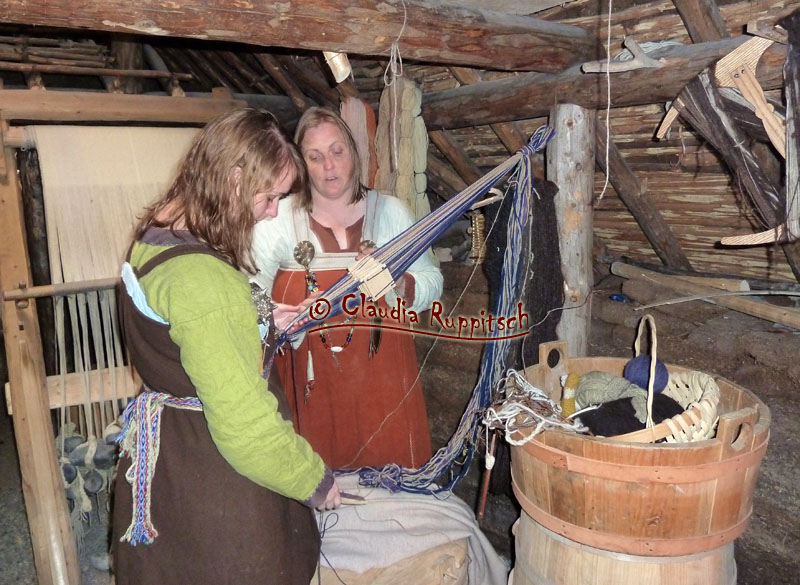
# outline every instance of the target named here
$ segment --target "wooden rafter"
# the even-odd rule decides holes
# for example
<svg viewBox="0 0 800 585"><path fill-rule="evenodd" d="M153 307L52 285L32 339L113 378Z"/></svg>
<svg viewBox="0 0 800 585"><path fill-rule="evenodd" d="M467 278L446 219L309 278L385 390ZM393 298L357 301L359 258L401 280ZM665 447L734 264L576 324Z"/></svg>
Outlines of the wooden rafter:
<svg viewBox="0 0 800 585"><path fill-rule="evenodd" d="M598 119L597 124L595 156L598 165L607 175L617 194L637 222L661 261L668 267L692 270L690 263L664 218L648 196L646 188L632 170L613 141L608 141L608 165L606 169L606 130L604 121Z"/></svg>
<svg viewBox="0 0 800 585"><path fill-rule="evenodd" d="M571 103L594 109L604 109L606 105L606 89L604 76L584 75L578 66L557 75L528 73L493 81L423 95L422 114L429 128L452 128L521 120L546 116L554 103ZM665 60L663 68L628 71L612 77L611 98L613 107L650 104L674 99L684 86L714 61L726 55L745 41L745 36L706 43L667 46L651 53L652 57ZM776 44L765 52L759 63L757 77L764 89L775 89L783 85L782 69L786 54L786 46Z"/></svg>
<svg viewBox="0 0 800 585"><path fill-rule="evenodd" d="M302 66L299 58L287 55L276 56L278 60L286 69L297 84L303 87L305 93L315 100L321 105L327 105L333 107L338 106L340 100L340 96L339 92L331 87L323 75L315 75L310 67L306 66L304 61Z"/></svg>
<svg viewBox="0 0 800 585"><path fill-rule="evenodd" d="M400 36L399 51L407 59L509 70L560 71L574 63L597 58L598 43L595 35L583 28L545 21L531 17L498 13L476 8L467 8L426 0L383 1L353 0L346 3L329 0L291 0L280 3L262 0L235 5L225 0L191 0L175 4L161 1L98 0L88 3L76 3L69 0L9 0L0 6L0 22L127 33L243 42L258 45L388 56L393 42Z"/></svg>
<svg viewBox="0 0 800 585"><path fill-rule="evenodd" d="M715 41L730 37L727 27L715 0L672 0L693 42L695 43Z"/></svg>
<svg viewBox="0 0 800 585"><path fill-rule="evenodd" d="M491 124L490 127L509 153L514 154L521 148L527 144L527 138L517 122L507 122L505 123ZM473 69L458 67L451 67L450 71L460 84L465 85L470 85L483 82L480 72ZM544 169L537 163L533 161L533 173L539 178L545 178Z"/></svg>
<svg viewBox="0 0 800 585"><path fill-rule="evenodd" d="M238 72L246 81L249 87L257 89L265 94L269 95L275 93L274 89L265 81L264 76L260 75L250 67L247 63L239 54L229 51L220 51L220 55L228 65L235 68Z"/></svg>
<svg viewBox="0 0 800 585"><path fill-rule="evenodd" d="M212 64L215 69L230 80L233 90L242 93L250 93L252 89L250 83L239 72L238 68L228 60L223 58L219 52L212 50L204 50L200 52L208 62Z"/></svg>
<svg viewBox="0 0 800 585"><path fill-rule="evenodd" d="M314 104L302 91L280 63L275 56L267 53L254 53L256 59L279 87L289 96L298 112L303 112Z"/></svg>
<svg viewBox="0 0 800 585"><path fill-rule="evenodd" d="M450 163L459 175L467 184L471 184L478 180L483 174L477 166L471 160L459 143L447 131L439 130L429 131L430 141L436 146Z"/></svg>

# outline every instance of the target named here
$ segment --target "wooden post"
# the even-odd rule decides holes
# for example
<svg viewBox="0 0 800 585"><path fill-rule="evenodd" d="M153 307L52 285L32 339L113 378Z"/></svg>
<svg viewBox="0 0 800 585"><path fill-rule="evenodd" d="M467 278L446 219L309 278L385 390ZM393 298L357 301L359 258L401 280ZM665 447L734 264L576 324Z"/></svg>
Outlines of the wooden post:
<svg viewBox="0 0 800 585"><path fill-rule="evenodd" d="M29 524L39 585L79 585L80 573L76 546L69 522L61 474L57 462L54 437L45 382L45 375L35 302L3 301L2 306L2 319L8 365L11 402L14 413L13 423L19 456L23 490ZM13 149L4 148L3 153L7 174L0 181L0 288L15 288L21 283L31 284L31 275L26 247L21 195Z"/></svg>
<svg viewBox="0 0 800 585"><path fill-rule="evenodd" d="M555 199L562 272L564 277L565 305L557 330L558 338L567 342L571 357L586 356L590 321L590 309L588 299L593 283L592 260L593 226L592 207L595 161L595 136L596 112L571 104L556 105L551 111L550 123L556 132L546 151L547 178L558 185L559 191Z"/></svg>
<svg viewBox="0 0 800 585"><path fill-rule="evenodd" d="M115 67L121 69L138 70L144 69L144 58L142 44L136 37L128 35L113 35L110 48L115 60ZM142 93L143 87L143 82L142 78L126 77L119 80L120 87L123 93L128 94L138 94Z"/></svg>

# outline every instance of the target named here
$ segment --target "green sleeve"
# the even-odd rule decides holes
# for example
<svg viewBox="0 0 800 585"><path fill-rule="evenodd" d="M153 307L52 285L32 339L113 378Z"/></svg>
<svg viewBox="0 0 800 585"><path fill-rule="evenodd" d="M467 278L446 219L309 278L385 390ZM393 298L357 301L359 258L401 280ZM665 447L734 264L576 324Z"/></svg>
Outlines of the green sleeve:
<svg viewBox="0 0 800 585"><path fill-rule="evenodd" d="M236 471L257 483L285 496L301 501L311 498L325 475L325 465L306 440L295 433L293 426L280 415L276 399L259 373L261 348L255 309L250 299L249 285L245 276L220 260L206 254L192 254L175 258L155 268L140 281L149 305L170 324L170 337L180 348L181 362L197 391L211 436L220 452ZM140 244L135 249L131 264L139 266L165 248Z"/></svg>

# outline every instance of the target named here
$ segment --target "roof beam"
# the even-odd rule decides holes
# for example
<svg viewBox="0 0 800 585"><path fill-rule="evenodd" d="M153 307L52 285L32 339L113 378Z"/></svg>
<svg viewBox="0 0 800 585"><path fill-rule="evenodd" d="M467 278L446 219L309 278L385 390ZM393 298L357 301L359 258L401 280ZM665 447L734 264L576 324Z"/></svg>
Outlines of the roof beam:
<svg viewBox="0 0 800 585"><path fill-rule="evenodd" d="M492 69L558 72L577 62L598 58L598 41L593 33L582 28L524 16L499 13L476 8L463 8L430 0L352 0L346 3L334 0L287 0L283 2L255 0L245 3L228 0L189 0L177 3L160 0L95 0L89 3L71 0L8 0L0 4L0 22L126 33L242 42L256 45L388 56L393 42L400 37L398 47L403 58Z"/></svg>
<svg viewBox="0 0 800 585"><path fill-rule="evenodd" d="M510 77L423 95L422 114L429 129L443 129L499 123L547 116L553 105L559 103L571 103L591 109L606 109L606 75L585 74L576 66L559 74L525 73ZM611 78L611 107L641 105L673 100L685 85L711 64L745 42L748 37L737 37L714 42L664 47L649 54L654 58L663 58L664 66L657 69L640 69L614 74ZM775 44L762 55L756 75L765 90L781 87L783 83L782 69L786 56L785 45Z"/></svg>
<svg viewBox="0 0 800 585"><path fill-rule="evenodd" d="M695 43L714 41L730 37L727 27L715 0L673 0L674 5L678 12L694 44Z"/></svg>
<svg viewBox="0 0 800 585"><path fill-rule="evenodd" d="M692 270L691 264L672 231L647 191L646 184L641 181L630 167L613 140L606 142L606 122L598 118L597 124L595 156L597 164L605 172L619 197L637 222L659 258L667 267ZM605 152L608 147L608 163L606 164Z"/></svg>

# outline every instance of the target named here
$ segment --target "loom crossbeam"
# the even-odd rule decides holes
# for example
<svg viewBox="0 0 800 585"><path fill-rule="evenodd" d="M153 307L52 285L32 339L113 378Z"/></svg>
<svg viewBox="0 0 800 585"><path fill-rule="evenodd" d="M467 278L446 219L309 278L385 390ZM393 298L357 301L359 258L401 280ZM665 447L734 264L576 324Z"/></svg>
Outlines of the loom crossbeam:
<svg viewBox="0 0 800 585"><path fill-rule="evenodd" d="M34 298L39 298L57 296L63 296L76 293L114 288L119 282L119 278L116 277L112 278L108 278L66 283L59 283L30 287L22 287L0 291L0 300L12 300L16 301Z"/></svg>
<svg viewBox="0 0 800 585"><path fill-rule="evenodd" d="M91 377L101 379L101 384L91 384L89 389L90 395L89 399L93 403L105 401L112 395L112 374L120 383L118 398L126 402L135 396L137 391L141 384L141 380L134 369L124 366L117 366L112 373L110 368L91 371ZM46 376L46 390L50 411L58 408L83 405L85 400L84 377L84 372L76 372L58 376ZM13 415L10 383L5 383L5 392L8 414Z"/></svg>

